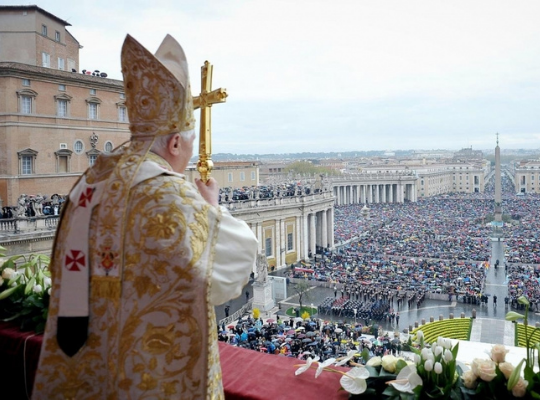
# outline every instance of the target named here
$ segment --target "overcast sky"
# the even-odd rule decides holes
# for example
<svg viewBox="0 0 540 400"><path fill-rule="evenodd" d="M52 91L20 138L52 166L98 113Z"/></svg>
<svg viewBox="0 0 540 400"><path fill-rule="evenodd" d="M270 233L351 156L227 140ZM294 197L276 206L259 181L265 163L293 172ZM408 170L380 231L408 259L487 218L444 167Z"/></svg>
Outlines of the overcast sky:
<svg viewBox="0 0 540 400"><path fill-rule="evenodd" d="M419 0L276 0L262 1L198 0L60 1L38 1L39 6L71 24L68 28L83 47L80 51L81 69L106 71L112 78L120 79L120 48L127 32L154 53L166 33L173 35L183 47L188 58L194 96L200 87L200 67L206 59L214 65L214 87L225 87L229 94L226 104L213 106L213 150L217 153L281 153L307 151L389 150L406 149L458 149L471 146L475 149L492 149L495 145L495 134L499 131L501 148L540 149L540 0L503 1ZM2 4L24 4L19 1L9 2L2 0Z"/></svg>

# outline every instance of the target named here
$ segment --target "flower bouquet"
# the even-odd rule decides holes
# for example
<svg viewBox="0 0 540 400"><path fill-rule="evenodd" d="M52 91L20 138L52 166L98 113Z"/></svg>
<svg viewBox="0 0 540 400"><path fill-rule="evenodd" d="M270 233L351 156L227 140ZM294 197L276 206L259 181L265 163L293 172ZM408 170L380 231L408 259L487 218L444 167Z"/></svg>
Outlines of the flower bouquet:
<svg viewBox="0 0 540 400"><path fill-rule="evenodd" d="M506 314L506 320L516 322L521 319L523 320L526 351L526 358L518 366L515 370L520 370L522 363L525 363L524 370L524 378L514 379L510 378L508 382L509 390L511 385L514 385L511 390L515 397L520 397L527 396L534 399L540 399L540 343L533 341L533 335L540 329L529 326L528 316L530 305L529 300L524 296L520 296L517 302L525 307L525 313L523 314L511 311ZM522 391L524 386L526 389L526 394ZM535 372L535 359L537 363L536 368L537 372ZM514 393L521 395L518 396Z"/></svg>
<svg viewBox="0 0 540 400"><path fill-rule="evenodd" d="M526 393L527 383L520 375L523 359L516 368L510 363L505 361L505 356L508 351L503 345L497 344L492 347L490 359L485 359L475 358L472 362L472 369L462 372L460 383L459 384L463 399L507 399L524 397Z"/></svg>
<svg viewBox="0 0 540 400"><path fill-rule="evenodd" d="M357 354L357 350L352 349L348 352L346 356L339 358L331 358L319 363L319 357L308 357L306 364L300 365L294 374L298 375L306 371L311 368L316 368L315 379L324 371L332 372L342 374L340 381L342 388L351 394L351 398L383 398L382 393L386 387L385 383L396 378L396 372L408 365L404 359L395 357L390 355L382 357L373 357L367 361L366 365L354 362L353 359ZM336 369L333 367L347 365L353 367L347 371ZM364 359L369 357L366 348L361 355Z"/></svg>
<svg viewBox="0 0 540 400"><path fill-rule="evenodd" d="M48 268L50 258L45 255L30 255L28 258L24 256L15 256L10 258L0 266L0 321L19 321L22 330L33 330L37 333L43 332L47 317L50 295L51 280Z"/></svg>
<svg viewBox="0 0 540 400"><path fill-rule="evenodd" d="M411 349L415 361L401 370L395 380L388 382L390 386L382 393L391 399L441 399L460 398L457 386L458 370L456 358L460 344L452 345L451 340L440 337L431 345L424 343L423 331L418 331L416 335L416 341Z"/></svg>

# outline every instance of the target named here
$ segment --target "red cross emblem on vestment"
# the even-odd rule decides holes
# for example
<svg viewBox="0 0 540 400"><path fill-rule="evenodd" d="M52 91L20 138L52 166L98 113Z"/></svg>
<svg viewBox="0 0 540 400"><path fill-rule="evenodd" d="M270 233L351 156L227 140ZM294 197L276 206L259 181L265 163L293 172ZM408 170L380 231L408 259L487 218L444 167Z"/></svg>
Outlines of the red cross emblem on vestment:
<svg viewBox="0 0 540 400"><path fill-rule="evenodd" d="M65 257L65 267L70 271L78 271L82 270L79 267L79 266L83 268L85 267L85 256L83 252L79 250L70 250L70 251Z"/></svg>
<svg viewBox="0 0 540 400"><path fill-rule="evenodd" d="M87 203L89 203L92 201L92 197L94 190L94 188L88 187L81 194L78 203L78 205L82 207L86 207Z"/></svg>

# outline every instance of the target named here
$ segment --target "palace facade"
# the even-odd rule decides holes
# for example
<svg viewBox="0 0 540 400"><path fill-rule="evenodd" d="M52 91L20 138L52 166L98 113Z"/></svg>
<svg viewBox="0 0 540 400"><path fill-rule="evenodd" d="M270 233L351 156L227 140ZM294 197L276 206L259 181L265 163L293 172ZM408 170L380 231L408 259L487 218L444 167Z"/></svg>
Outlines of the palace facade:
<svg viewBox="0 0 540 400"><path fill-rule="evenodd" d="M0 198L4 206L15 206L20 194L37 195L67 194L80 175L91 165L102 152L107 152L129 139L129 133L122 81L109 79L103 73L85 74L78 72L80 44L67 29L69 23L35 6L0 6L0 81Z"/></svg>

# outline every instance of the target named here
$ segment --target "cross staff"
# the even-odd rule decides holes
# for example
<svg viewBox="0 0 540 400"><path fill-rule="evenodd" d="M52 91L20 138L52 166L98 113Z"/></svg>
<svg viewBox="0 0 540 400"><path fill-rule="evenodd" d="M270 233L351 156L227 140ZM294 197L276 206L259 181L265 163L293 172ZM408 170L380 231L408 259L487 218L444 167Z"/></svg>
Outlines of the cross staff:
<svg viewBox="0 0 540 400"><path fill-rule="evenodd" d="M227 96L226 89L216 89L212 91L211 87L212 83L212 78L213 66L206 60L204 64L201 68L201 91L200 95L193 98L194 109L201 108L200 127L199 152L199 160L197 164L197 170L199 171L202 181L206 183L208 181L213 165L211 158L211 105L225 102Z"/></svg>

